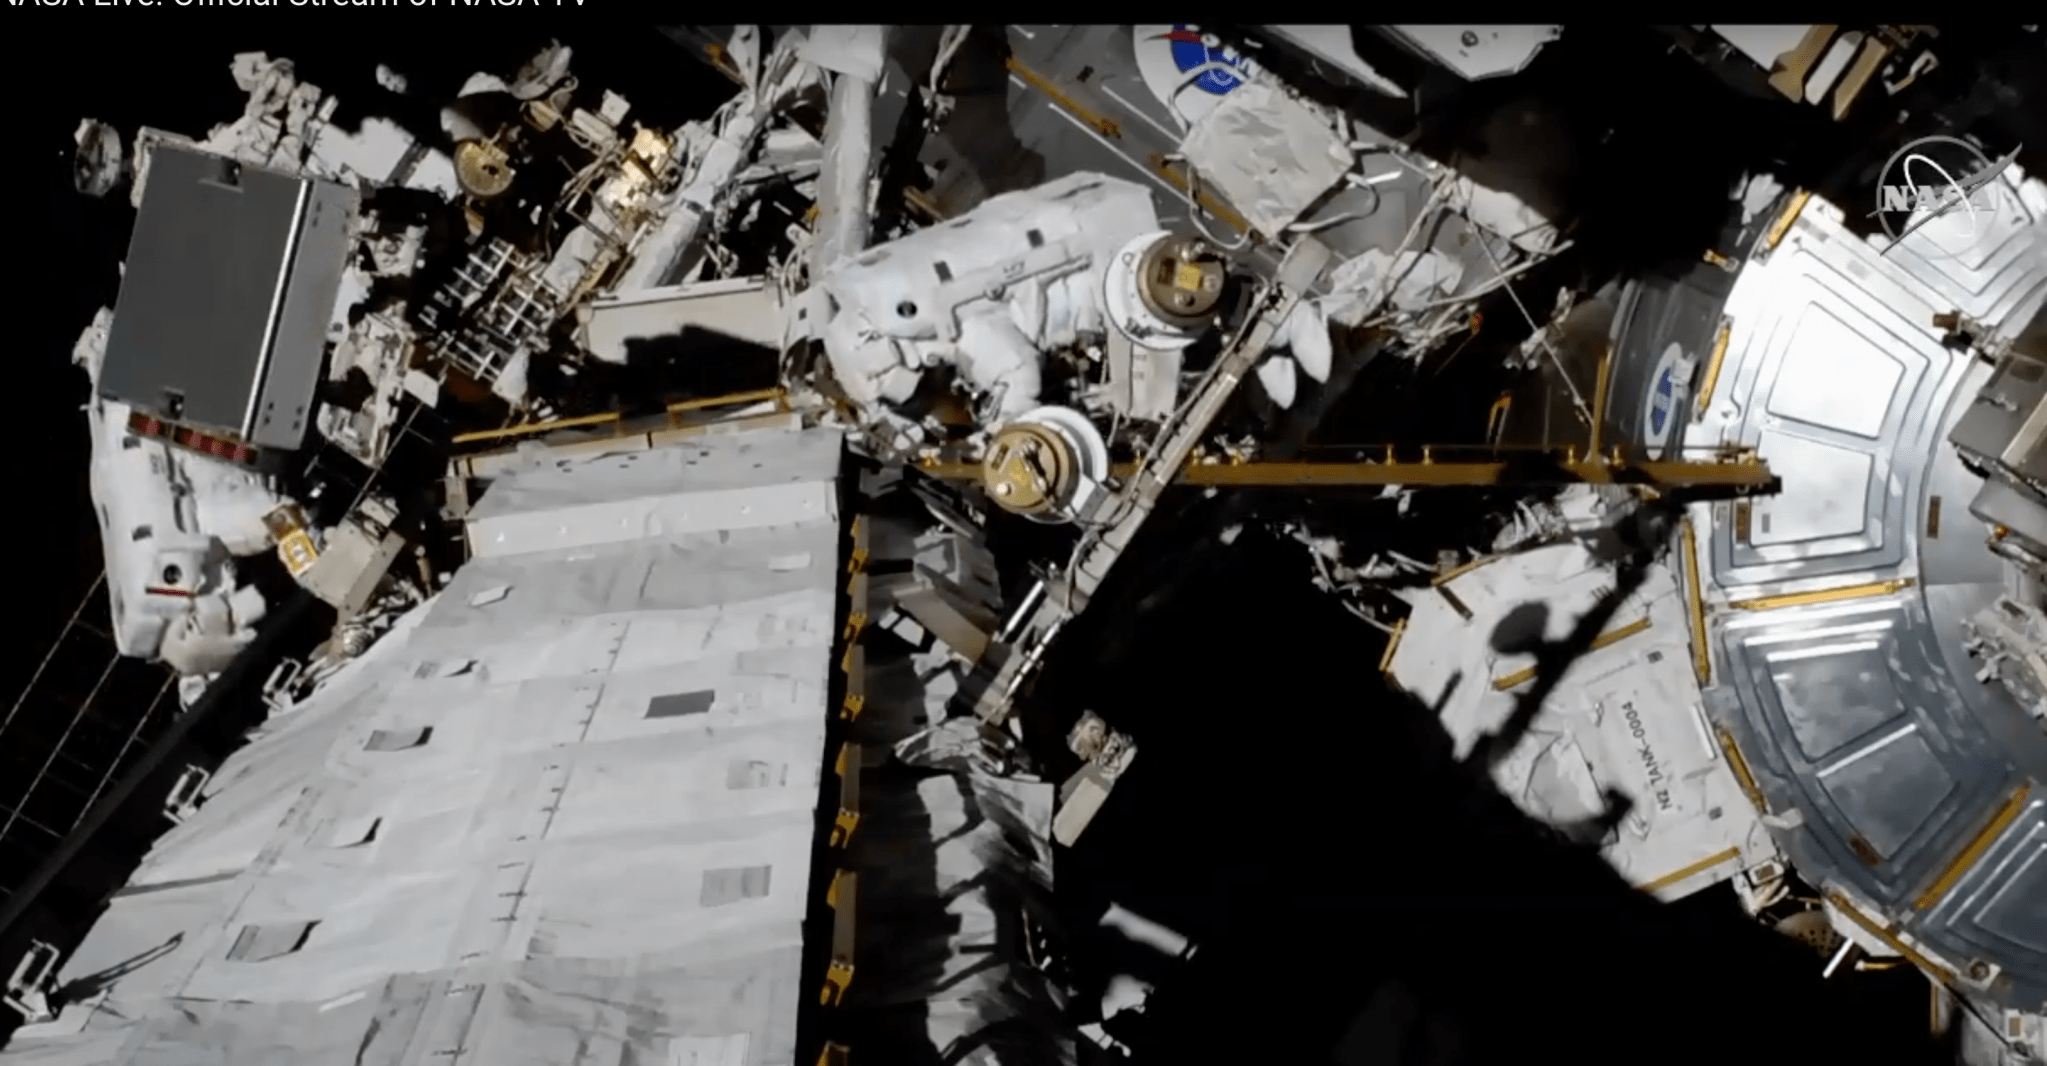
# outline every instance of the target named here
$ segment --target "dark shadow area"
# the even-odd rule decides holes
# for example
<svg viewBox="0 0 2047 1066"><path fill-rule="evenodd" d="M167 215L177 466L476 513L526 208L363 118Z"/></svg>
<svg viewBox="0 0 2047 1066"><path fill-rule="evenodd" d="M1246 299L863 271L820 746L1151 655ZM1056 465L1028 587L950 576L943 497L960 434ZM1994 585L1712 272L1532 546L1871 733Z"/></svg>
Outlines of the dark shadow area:
<svg viewBox="0 0 2047 1066"><path fill-rule="evenodd" d="M1480 736L1463 762L1475 774L1474 787L1485 791L1490 773L1504 762L1525 738L1548 697L1564 682L1573 663L1591 650L1598 637L1612 628L1614 617L1631 594L1640 589L1681 511L1666 507L1641 511L1641 517L1613 531L1632 535L1607 542L1619 550L1613 586L1591 608L1574 621L1566 637L1553 642L1545 636L1549 628L1548 607L1540 602L1525 603L1509 611L1489 637L1494 650L1503 654L1528 654L1535 659L1536 678L1516 692L1512 713L1496 732ZM1626 816L1628 800L1609 789L1604 798L1605 812L1583 825L1557 827L1567 839L1582 842L1601 841Z"/></svg>
<svg viewBox="0 0 2047 1066"><path fill-rule="evenodd" d="M1950 89L1966 88L1966 93L1953 103L1935 111L1942 121L1975 133L2000 153L2023 146L2017 160L2029 175L2047 171L2047 117L2038 105L2047 98L2047 49L2038 33L2019 32L2013 27L1970 26L1944 32L1978 49L1981 57L1973 66L1950 75Z"/></svg>
<svg viewBox="0 0 2047 1066"><path fill-rule="evenodd" d="M1874 205L1881 168L1892 153L1914 139L1935 135L1975 137L1995 156L2019 148L2018 163L2031 174L2047 165L2047 125L2035 103L2047 89L2047 54L2037 29L1988 23L1942 24L1931 49L1937 61L1893 95L1885 92L1882 73L1857 99L1843 122L1828 121L1828 109L1788 100L1767 84L1768 72L1715 35L1698 33L1698 27L1662 26L1655 31L1674 45L1674 57L1688 59L1766 116L1803 115L1797 138L1773 146L1785 183L1811 188L1839 205ZM1843 222L1850 231L1867 237L1879 231L1878 222L1863 210L1845 210Z"/></svg>
<svg viewBox="0 0 2047 1066"><path fill-rule="evenodd" d="M1342 339L1337 351L1366 354L1352 363L1337 362L1328 383L1301 390L1304 398L1295 402L1308 413L1296 418L1290 413L1280 419L1279 437L1291 458L1318 458L1302 452L1397 443L1447 445L1479 444L1487 440L1493 405L1501 395L1526 391L1542 374L1513 367L1519 345L1533 331L1514 301L1516 293L1540 324L1547 316L1559 287L1577 287L1581 278L1576 260L1563 259L1534 268L1514 282L1514 293L1501 290L1481 299L1475 308L1476 329L1449 338L1423 359L1372 356L1386 338L1361 329ZM1556 430L1582 440L1585 428L1575 421Z"/></svg>
<svg viewBox="0 0 2047 1066"><path fill-rule="evenodd" d="M929 193L942 213L953 218L989 197L1038 185L1048 178L1045 159L1019 142L1010 122L1009 101L1012 89L1006 64L1010 52L1005 27L998 25L976 26L948 69L946 88L954 100L952 114L940 132L928 141L924 159L936 174Z"/></svg>
<svg viewBox="0 0 2047 1066"><path fill-rule="evenodd" d="M1143 752L1078 846L1060 855L1062 909L1070 930L1092 929L1110 899L1184 933L1200 946L1195 957L1157 991L1133 1033L1139 1062L1373 1063L1902 1062L1941 1061L1923 1041L1924 985L1904 1011L1860 975L1823 982L1812 952L1733 911L1694 903L1665 905L1628 887L1593 851L1524 816L1486 781L1482 761L1459 762L1425 695L1388 691L1376 667L1384 639L1308 586L1301 549L1247 528L1225 548L1214 534L1227 515L1196 510L1173 533L1148 527L1133 552L1157 552L1145 565L1117 571L1033 694L1037 707L1091 708L1137 739ZM1114 949L1077 933L1073 961L1085 989L1115 968ZM1799 1004L1797 1025L1773 1026L1766 1041L1734 1020L1765 1004ZM1600 626L1589 616L1544 661L1565 663ZM1030 721L1026 733L1051 734L1061 721Z"/></svg>
<svg viewBox="0 0 2047 1066"><path fill-rule="evenodd" d="M939 25L898 26L891 29L886 45L889 69L883 80L885 88L877 98L873 133L875 178L881 191L874 201L873 232L879 237L894 233L907 224L925 224L932 220L911 208L905 189L927 192L931 181L920 160L933 118L923 90L946 28ZM954 82L950 66L938 89L949 92Z"/></svg>
<svg viewBox="0 0 2047 1066"><path fill-rule="evenodd" d="M158 946L101 971L75 979L59 987L50 994L50 1005L53 1012L61 1013L64 1005L87 1000L111 987L123 977L144 967L176 950L182 944L184 933L180 931Z"/></svg>
<svg viewBox="0 0 2047 1066"><path fill-rule="evenodd" d="M864 755L858 779L858 823L844 853L819 846L818 869L827 883L833 868L852 870L858 879L851 906L857 907L853 929L856 975L839 1009L820 1012L805 1006L798 1030L846 1045L859 1057L908 1066L946 1066L978 1060L978 1054L992 1049L1006 1062L1056 1062L1061 1019L1046 982L1060 980L1049 875L1015 798L987 779L971 777L965 760L918 746L924 757L905 763L890 750L927 726L925 685L929 676L951 668L912 660L913 645L887 628L863 630L858 672L863 708L852 722L835 722L834 734L860 746ZM869 522L868 580L915 566L905 534L929 521L909 490L871 498L847 489L843 498ZM819 942L829 940L834 911L816 908L807 937L811 959L822 970ZM825 774L825 825L838 810L840 776ZM898 525L885 515L911 518Z"/></svg>
<svg viewBox="0 0 2047 1066"><path fill-rule="evenodd" d="M843 1008L824 1021L828 1035L865 1055L908 1066L939 1066L965 1062L978 1048L997 1048L1007 1061L1043 1061L1058 1020L1034 1011L1017 996L1003 1006L1023 1012L1007 1018L984 987L973 1004L960 1001L961 985L1007 969L1015 982L1030 960L1046 958L1044 943L1025 943L1050 917L1017 872L1030 864L1031 845L1015 824L987 806L997 798L977 792L963 775L914 768L892 761L864 771L861 783L861 822L847 860L860 874L856 955L859 978L847 992ZM969 930L958 909L962 896L977 895L996 920L991 944L955 948L953 941ZM984 1019L970 1034L940 1045L930 1033L934 999L950 1010L972 1009ZM940 874L937 852L973 835L982 838L973 845L979 872L955 881ZM963 823L942 834L933 825L933 791L957 798Z"/></svg>
<svg viewBox="0 0 2047 1066"><path fill-rule="evenodd" d="M1260 417L1261 456L1271 461L1297 460L1332 413L1344 408L1355 386L1378 375L1372 375L1386 338L1379 332L1335 330L1332 337L1333 356L1327 381L1316 383L1302 375L1292 407L1279 409L1260 386L1240 390L1236 406L1249 408ZM1358 433L1370 432L1359 426Z"/></svg>
<svg viewBox="0 0 2047 1066"><path fill-rule="evenodd" d="M944 938L958 931L958 919L944 913L936 888L938 877L929 818L916 800L915 789L923 774L902 766L888 766L862 772L862 819L856 850L848 857L853 868L860 871L857 953L860 977L848 991L844 1009L823 1020L829 1039L906 1066L935 1066L943 1060L927 1034L929 1009L919 990L935 985L944 965Z"/></svg>
<svg viewBox="0 0 2047 1066"><path fill-rule="evenodd" d="M560 367L550 362L543 368L536 363L534 381L565 410L624 413L629 416L662 413L668 403L691 399L717 397L777 386L779 355L775 350L719 333L692 327L673 335L627 339L625 366L588 362L572 378L561 373Z"/></svg>
<svg viewBox="0 0 2047 1066"><path fill-rule="evenodd" d="M2003 149L2026 144L2019 163L2032 169L2047 147L2047 124L2023 104L2047 87L2047 58L2036 35L1985 26L1944 28L1936 44L1940 62L1892 97L1874 83L1840 122L1825 108L1787 99L1767 86L1767 72L1714 36L1685 27L1572 24L1516 74L1466 81L1369 26L1351 26L1349 43L1360 58L1407 93L1403 100L1340 78L1323 84L1308 77L1325 66L1281 43L1257 50L1261 61L1321 102L1348 110L1382 132L1491 186L1512 192L1567 227L1590 277L1626 276L1693 259L1712 243L1732 181L1749 168L1772 168L1787 185L1809 187L1839 202L1862 202L1874 195L1875 171L1894 150L1916 136L1972 133ZM1225 37L1243 41L1248 27L1220 27Z"/></svg>
<svg viewBox="0 0 2047 1066"><path fill-rule="evenodd" d="M1567 230L1589 275L1628 274L1674 259L1694 258L1712 239L1730 184L1745 168L1808 136L1805 113L1734 95L1647 26L1572 25L1518 73L1468 82L1368 26L1351 26L1350 43L1360 59L1408 92L1404 100L1359 87L1315 85L1306 91L1324 102L1351 110L1374 128L1490 187L1511 192ZM1278 46L1260 54L1296 83L1310 64Z"/></svg>

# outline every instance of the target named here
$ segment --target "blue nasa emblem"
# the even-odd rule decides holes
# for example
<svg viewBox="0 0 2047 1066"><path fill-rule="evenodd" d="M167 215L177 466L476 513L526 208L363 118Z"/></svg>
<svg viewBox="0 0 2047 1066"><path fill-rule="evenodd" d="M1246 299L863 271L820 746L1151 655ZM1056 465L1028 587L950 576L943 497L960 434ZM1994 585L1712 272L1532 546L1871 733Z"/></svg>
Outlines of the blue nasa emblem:
<svg viewBox="0 0 2047 1066"><path fill-rule="evenodd" d="M1673 343L1666 348L1652 372L1642 410L1643 443L1652 459L1660 458L1675 427L1681 395L1689 380L1690 365L1686 359L1681 345Z"/></svg>
<svg viewBox="0 0 2047 1066"><path fill-rule="evenodd" d="M1660 369L1652 390L1648 412L1650 434L1653 439L1662 440L1667 430L1668 419L1674 405L1676 392L1672 367L1666 365Z"/></svg>
<svg viewBox="0 0 2047 1066"><path fill-rule="evenodd" d="M1204 43L1202 35L1191 25L1174 25L1170 31L1149 39L1170 41L1170 53L1180 73L1188 73L1206 64L1219 63L1234 67L1238 66L1238 58L1221 47L1209 47ZM1192 84L1206 92L1219 96L1229 93L1243 84L1243 78L1236 72L1212 69L1199 76Z"/></svg>

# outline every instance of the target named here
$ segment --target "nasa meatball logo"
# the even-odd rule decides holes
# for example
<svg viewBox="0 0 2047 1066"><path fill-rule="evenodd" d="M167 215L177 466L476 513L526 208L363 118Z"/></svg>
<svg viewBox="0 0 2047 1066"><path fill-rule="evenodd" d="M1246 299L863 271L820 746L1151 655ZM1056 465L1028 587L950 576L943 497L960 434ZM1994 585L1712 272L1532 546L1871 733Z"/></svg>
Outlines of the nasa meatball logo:
<svg viewBox="0 0 2047 1066"><path fill-rule="evenodd" d="M1213 95L1223 95L1242 85L1243 79L1235 69L1239 61L1237 56L1223 48L1220 41L1212 35L1204 35L1191 25L1175 25L1168 31L1154 35L1151 39L1168 41L1170 55L1180 73L1192 75L1197 71L1202 72L1192 80L1194 86Z"/></svg>
<svg viewBox="0 0 2047 1066"><path fill-rule="evenodd" d="M1878 175L1875 210L1870 212L1889 239L1883 250L1888 254L1907 238L1916 235L1915 251L1921 258L1937 260L1953 259L1988 245L1995 219L2012 207L2002 178L2018 154L2018 149L1995 161L1967 141L1947 136L1927 136L1908 143L1891 156Z"/></svg>
<svg viewBox="0 0 2047 1066"><path fill-rule="evenodd" d="M1681 384L1676 378L1678 365L1684 356L1681 345L1672 342L1665 350L1652 374L1646 399L1643 430L1644 442L1653 458L1660 458L1668 441L1678 405Z"/></svg>
<svg viewBox="0 0 2047 1066"><path fill-rule="evenodd" d="M1132 27L1138 69L1149 90L1181 119L1191 123L1211 111L1221 98L1239 88L1257 74L1254 65L1211 33L1203 33L1197 25L1143 25Z"/></svg>

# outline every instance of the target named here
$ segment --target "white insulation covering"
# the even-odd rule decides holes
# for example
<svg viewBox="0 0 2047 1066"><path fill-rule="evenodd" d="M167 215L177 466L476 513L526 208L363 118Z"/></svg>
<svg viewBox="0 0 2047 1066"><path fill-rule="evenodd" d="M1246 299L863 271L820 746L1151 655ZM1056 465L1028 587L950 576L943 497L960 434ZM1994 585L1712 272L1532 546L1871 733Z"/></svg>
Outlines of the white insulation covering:
<svg viewBox="0 0 2047 1066"><path fill-rule="evenodd" d="M731 435L625 464L614 458L514 473L493 487L500 500L479 521L562 517L544 545L476 560L357 665L266 728L213 775L200 810L165 835L62 970L75 1001L55 1021L20 1032L0 1061L168 1066L290 1062L310 1066L433 1063L775 1066L794 1062L798 1003L817 994L799 972L828 715L840 529L834 506L756 524L747 492L774 498L799 485L828 502L841 457L836 433ZM576 519L647 500L625 536ZM661 522L699 498L724 522ZM103 998L74 983L122 967Z"/></svg>
<svg viewBox="0 0 2047 1066"><path fill-rule="evenodd" d="M1224 97L1209 115L1190 130L1181 149L1188 161L1263 233L1278 234L1335 186L1353 163L1349 148L1327 119L1272 85L1252 82Z"/></svg>

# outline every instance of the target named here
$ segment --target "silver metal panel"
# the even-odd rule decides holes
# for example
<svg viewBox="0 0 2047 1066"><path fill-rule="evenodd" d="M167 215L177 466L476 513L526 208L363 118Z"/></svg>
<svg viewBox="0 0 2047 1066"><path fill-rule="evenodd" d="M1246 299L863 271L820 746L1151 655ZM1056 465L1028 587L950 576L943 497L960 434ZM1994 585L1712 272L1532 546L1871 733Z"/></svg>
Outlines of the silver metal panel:
<svg viewBox="0 0 2047 1066"><path fill-rule="evenodd" d="M2029 495L2021 492L2004 480L1989 480L1968 505L1972 516L2005 528L2022 544L2047 545L2047 516Z"/></svg>
<svg viewBox="0 0 2047 1066"><path fill-rule="evenodd" d="M1765 654L1771 664L1770 679L1776 688L1790 728L1801 751L1810 759L1826 759L1853 741L1893 722L1905 710L1876 642L1852 641L1826 649L1833 654L1819 656L1811 649Z"/></svg>
<svg viewBox="0 0 2047 1066"><path fill-rule="evenodd" d="M692 329L768 347L780 346L783 330L776 296L761 279L733 279L682 285L593 300L586 330L586 346L601 359L620 364L627 364L632 342L679 336Z"/></svg>
<svg viewBox="0 0 2047 1066"><path fill-rule="evenodd" d="M162 145L152 155L148 182L133 231L99 384L103 394L159 415L176 417L210 429L240 433L259 367L274 295L282 271L302 182L287 176L188 149Z"/></svg>
<svg viewBox="0 0 2047 1066"><path fill-rule="evenodd" d="M1981 382L1980 393L1954 428L1950 441L1960 450L1983 462L2001 462L2047 391L2042 365L2029 359L2017 359L1993 371L1987 380Z"/></svg>
<svg viewBox="0 0 2047 1066"><path fill-rule="evenodd" d="M1740 697L1750 762L1775 809L1798 808L1818 862L1803 869L1809 877L1841 879L1878 903L1895 903L1936 873L2008 787L2009 771L1999 747L1969 717L1933 644L1920 598L1910 593L1843 606L1765 612L1727 625L1722 637L1726 679Z"/></svg>
<svg viewBox="0 0 2047 1066"><path fill-rule="evenodd" d="M1737 544L1731 505L1694 508L1710 545L1708 603L1909 578L1914 584L1833 604L1712 612L1716 667L1705 697L1710 716L1733 731L1774 813L1788 821L1776 835L1808 881L1851 888L1936 958L1965 969L1980 959L2005 971L1991 992L2009 1003L2038 1005L2047 995L2047 848L2038 783L2047 780L2047 739L2003 689L1977 682L1960 622L1997 598L2005 576L1985 545L1986 528L1967 511L1982 485L1944 442L1990 374L1973 356L1941 348L1932 315L1955 309L2008 337L2041 300L2047 225L2003 236L1974 258L1935 264L1904 245L1887 257L1844 229L1838 207L1814 200L1779 247L1745 266L1725 309L1734 329L1711 408L1689 428L1688 445L1735 441L1757 445L1784 481L1783 495L1753 507L1746 541ZM2029 776L2037 785L2031 806L1931 910L1914 906ZM2029 184L2029 205L2044 194Z"/></svg>
<svg viewBox="0 0 2047 1066"><path fill-rule="evenodd" d="M1955 448L1940 445L1935 451L1918 510L1919 582L1933 636L1945 668L1959 691L1964 708L2024 774L2047 782L2047 739L2004 687L1976 680L1978 665L1966 649L1963 622L1994 603L2005 590L2005 564L1987 548L1988 529L1967 513L1967 502L1984 482L1964 467ZM1942 441L1951 432L1993 370L1989 364L1973 362L1952 397L1938 433ZM1929 521L1938 499L1939 523Z"/></svg>
<svg viewBox="0 0 2047 1066"><path fill-rule="evenodd" d="M1933 636L1961 698L1963 709L2022 774L2036 781L2047 782L2047 735L2003 685L1976 680L1978 664L1965 648L1962 622L1993 604L2004 588L2000 586L1944 586L1923 591Z"/></svg>
<svg viewBox="0 0 2047 1066"><path fill-rule="evenodd" d="M1732 330L1718 385L1707 414L1686 436L1692 446L1734 441L1756 445L1788 490L1753 505L1749 539L1738 542L1729 506L1717 507L1711 544L1713 578L1722 586L1768 585L1851 573L1882 578L1911 573L1915 510L1926 461L1937 438L1938 423L1970 357L1943 348L1932 322L1934 297L1840 225L1838 211L1817 200L1806 208L1790 236L1769 256L1745 268L1727 304Z"/></svg>
<svg viewBox="0 0 2047 1066"><path fill-rule="evenodd" d="M349 189L166 144L154 151L145 197L135 225L99 383L101 393L151 413L275 447L295 447L303 437L306 416L319 373L356 195Z"/></svg>
<svg viewBox="0 0 2047 1066"><path fill-rule="evenodd" d="M1954 944L1957 959L1965 965L1978 960L1994 960L2014 982L2008 1002L2047 1006L2047 798L2035 794L2018 818L1993 847L1927 916L1921 935Z"/></svg>
<svg viewBox="0 0 2047 1066"><path fill-rule="evenodd" d="M325 181L309 183L307 208L295 248L265 371L244 434L249 441L264 447L295 449L303 443L315 394L320 383L326 346L351 242L351 230L359 199L354 189Z"/></svg>
<svg viewBox="0 0 2047 1066"><path fill-rule="evenodd" d="M620 499L654 498L670 494L722 491L831 481L840 460L840 438L826 433L800 434L758 431L608 457L601 465L547 454L550 463L519 472L495 484L471 507L469 518L473 522L608 503ZM745 462L723 462L720 458L735 453Z"/></svg>
<svg viewBox="0 0 2047 1066"><path fill-rule="evenodd" d="M1378 71L1357 54L1352 38L1353 30L1349 25L1316 24L1312 25L1259 26L1259 30L1269 37L1306 53L1321 63L1330 66L1377 92L1403 97L1408 94L1397 84Z"/></svg>

